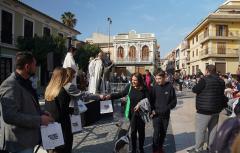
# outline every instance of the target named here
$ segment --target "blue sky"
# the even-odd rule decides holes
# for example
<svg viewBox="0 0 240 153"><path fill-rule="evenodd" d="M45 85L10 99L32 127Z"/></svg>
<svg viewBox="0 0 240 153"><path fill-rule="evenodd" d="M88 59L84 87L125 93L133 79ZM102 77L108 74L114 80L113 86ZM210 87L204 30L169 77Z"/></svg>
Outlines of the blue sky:
<svg viewBox="0 0 240 153"><path fill-rule="evenodd" d="M210 13L216 10L225 0L20 0L32 7L41 11L56 19L60 20L61 14L66 11L70 11L75 14L78 21L75 29L79 30L82 34L77 37L81 40L84 40L89 37L94 32L108 33L108 26L107 17L111 17L113 22L111 28L111 35L115 35L119 33L125 33L133 29L139 32L146 32L155 33L155 34L160 45L161 58L172 49L176 47L195 26Z"/></svg>

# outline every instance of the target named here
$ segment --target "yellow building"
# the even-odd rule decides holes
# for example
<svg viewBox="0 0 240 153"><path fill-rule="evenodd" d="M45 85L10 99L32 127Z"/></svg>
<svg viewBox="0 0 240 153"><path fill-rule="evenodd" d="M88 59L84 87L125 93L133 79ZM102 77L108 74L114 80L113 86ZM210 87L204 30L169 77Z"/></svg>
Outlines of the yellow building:
<svg viewBox="0 0 240 153"><path fill-rule="evenodd" d="M223 74L229 72L236 75L236 71L239 64L240 42L240 0L228 0L223 4L214 12L207 17L185 38L189 44L189 48L187 50L187 74L195 74L199 68L204 73L206 65L211 64L215 64L218 72L219 70Z"/></svg>

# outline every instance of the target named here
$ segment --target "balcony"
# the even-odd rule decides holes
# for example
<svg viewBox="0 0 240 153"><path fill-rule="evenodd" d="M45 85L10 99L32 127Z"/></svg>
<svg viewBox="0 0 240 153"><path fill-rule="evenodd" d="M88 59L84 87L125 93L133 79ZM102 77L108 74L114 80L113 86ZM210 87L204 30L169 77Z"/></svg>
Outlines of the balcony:
<svg viewBox="0 0 240 153"><path fill-rule="evenodd" d="M1 31L0 34L0 43L2 46L7 47L16 48L17 40L17 36L16 36L11 33L5 31Z"/></svg>
<svg viewBox="0 0 240 153"><path fill-rule="evenodd" d="M200 58L202 59L212 57L230 58L237 58L239 56L238 49L236 49L228 48L219 50L216 48L207 48L200 51Z"/></svg>
<svg viewBox="0 0 240 153"><path fill-rule="evenodd" d="M117 58L115 62L116 65L150 65L154 63L153 60L152 60L148 57L142 58L138 58L126 57L124 58Z"/></svg>
<svg viewBox="0 0 240 153"><path fill-rule="evenodd" d="M229 33L221 33L223 34L219 33L217 35L216 31L209 31L209 34L205 35L203 33L199 35L200 44L201 43L203 43L209 40L239 40L240 38L240 31L236 30L231 30L229 31L227 32Z"/></svg>

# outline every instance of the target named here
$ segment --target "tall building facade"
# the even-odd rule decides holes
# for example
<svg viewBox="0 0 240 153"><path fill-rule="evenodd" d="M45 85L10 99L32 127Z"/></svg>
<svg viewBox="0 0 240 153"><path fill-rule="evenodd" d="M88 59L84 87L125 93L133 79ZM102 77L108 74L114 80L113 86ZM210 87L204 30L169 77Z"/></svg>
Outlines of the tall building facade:
<svg viewBox="0 0 240 153"><path fill-rule="evenodd" d="M196 26L194 30L185 38L188 43L188 48L186 49L187 53L187 74L196 74L199 68L204 73L206 65L211 64L215 64L218 71L224 74L228 72L235 74L239 63L240 43L240 0L229 0L222 4L219 8L204 19L200 24Z"/></svg>
<svg viewBox="0 0 240 153"><path fill-rule="evenodd" d="M19 36L28 37L34 37L35 35L40 36L51 36L49 35L58 36L65 37L65 38L69 37L73 37L81 33L76 30L66 26L57 20L19 1L15 0L1 0L0 3L0 43L0 75L1 73L0 79L0 83L8 76L9 76L14 69L16 52L19 51L16 45L17 43L17 39Z"/></svg>
<svg viewBox="0 0 240 153"><path fill-rule="evenodd" d="M128 33L120 34L119 34L113 37L113 59L115 67L114 71L118 73L119 74L123 73L126 75L128 75L132 73L137 72L144 74L145 69L151 70L149 71L153 73L160 65L160 56L159 50L158 52L159 47L157 44L157 40L154 34L152 33L135 33L137 32L133 30ZM159 61L156 61L156 59L159 60Z"/></svg>
<svg viewBox="0 0 240 153"><path fill-rule="evenodd" d="M175 50L175 71L179 72L184 75L188 74L187 73L187 53L188 45L187 41L182 41L184 42L181 42Z"/></svg>

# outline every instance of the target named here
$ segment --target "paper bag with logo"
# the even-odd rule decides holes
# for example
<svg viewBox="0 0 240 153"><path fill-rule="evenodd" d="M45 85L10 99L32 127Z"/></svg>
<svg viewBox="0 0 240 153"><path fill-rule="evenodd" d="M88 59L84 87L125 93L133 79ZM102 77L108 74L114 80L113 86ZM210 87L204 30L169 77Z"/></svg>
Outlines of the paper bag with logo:
<svg viewBox="0 0 240 153"><path fill-rule="evenodd" d="M72 133L76 133L82 131L81 116L79 115L70 115L71 123L71 125Z"/></svg>
<svg viewBox="0 0 240 153"><path fill-rule="evenodd" d="M47 126L41 126L41 134L43 147L45 150L52 149L53 149L59 146L64 145L64 141L63 136L62 129L60 124L56 122L52 123Z"/></svg>
<svg viewBox="0 0 240 153"><path fill-rule="evenodd" d="M83 101L79 99L78 102L77 100L79 112L80 114L86 112L87 110L87 108Z"/></svg>
<svg viewBox="0 0 240 153"><path fill-rule="evenodd" d="M101 114L112 113L113 111L112 101L111 100L107 100L105 101L101 101L100 104L100 112Z"/></svg>

